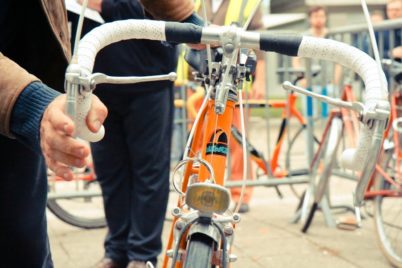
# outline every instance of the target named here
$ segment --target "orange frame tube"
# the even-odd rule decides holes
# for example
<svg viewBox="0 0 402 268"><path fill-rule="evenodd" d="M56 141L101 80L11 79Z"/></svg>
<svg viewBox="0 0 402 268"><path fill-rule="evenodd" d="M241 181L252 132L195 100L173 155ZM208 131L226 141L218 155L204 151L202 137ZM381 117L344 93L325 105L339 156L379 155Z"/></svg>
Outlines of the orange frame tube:
<svg viewBox="0 0 402 268"><path fill-rule="evenodd" d="M188 157L194 157L201 149L202 159L207 161L213 168L215 175L214 179L216 184L223 185L226 165L226 158L229 151L230 134L233 117L233 113L235 105L234 101L228 101L223 115L217 115L214 110L214 101L209 99L207 106L201 115L200 121L196 127L195 132ZM186 192L190 176L195 174L198 170L198 181L204 181L211 178L207 169L202 165L199 170L194 169L190 161L185 167L185 171L182 184L182 191ZM170 232L168 243L166 248L171 249L173 245L173 234L174 228L177 218L174 218ZM165 253L162 265L163 268L167 268L169 260ZM180 243L179 249L185 249L186 247L185 235L183 239ZM183 264L179 260L174 267L181 268ZM177 204L179 208L182 206L181 199L179 199ZM202 145L200 148L200 143L202 140Z"/></svg>

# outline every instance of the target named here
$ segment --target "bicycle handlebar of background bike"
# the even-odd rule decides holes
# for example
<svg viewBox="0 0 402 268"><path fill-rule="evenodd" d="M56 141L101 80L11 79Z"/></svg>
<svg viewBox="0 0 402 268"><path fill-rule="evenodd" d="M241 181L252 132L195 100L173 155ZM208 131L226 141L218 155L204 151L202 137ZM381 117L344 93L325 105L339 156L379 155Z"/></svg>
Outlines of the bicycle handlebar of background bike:
<svg viewBox="0 0 402 268"><path fill-rule="evenodd" d="M279 53L291 56L320 59L335 62L351 69L359 75L364 82L366 89L364 104L367 110L378 108L387 110L389 106L387 84L384 73L380 70L373 59L365 53L349 45L333 40L294 35L283 35L245 31L233 26L225 27L202 27L186 23L169 22L145 20L127 20L112 22L99 26L86 35L79 44L77 55L77 62L80 75L89 76L92 72L96 55L103 47L122 40L135 39L142 39L164 41L178 43L201 44L210 44L221 45L224 39L228 37L234 37L233 49L240 47ZM347 168L358 170L363 168L367 157L370 153L371 143L374 132L372 127L364 125L361 131L357 149L347 149L342 156L344 165ZM77 135L85 140L96 141L102 139L103 133L93 133L88 130L85 123L85 118L90 106L91 100L91 91L84 94L80 94L77 107Z"/></svg>

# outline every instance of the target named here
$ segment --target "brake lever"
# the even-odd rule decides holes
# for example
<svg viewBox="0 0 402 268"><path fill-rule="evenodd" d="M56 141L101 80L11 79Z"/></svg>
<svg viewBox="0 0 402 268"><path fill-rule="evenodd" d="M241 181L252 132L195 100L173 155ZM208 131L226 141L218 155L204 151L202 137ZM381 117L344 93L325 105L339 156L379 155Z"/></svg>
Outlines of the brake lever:
<svg viewBox="0 0 402 268"><path fill-rule="evenodd" d="M358 113L362 113L364 110L364 106L362 103L358 102L348 102L322 95L319 94L294 85L290 82L289 81L285 81L282 85L282 86L285 90L292 91L305 95L315 98L319 100L335 106L352 110Z"/></svg>
<svg viewBox="0 0 402 268"><path fill-rule="evenodd" d="M366 123L373 119L378 120L386 120L389 118L390 112L383 109L375 108L372 110L367 110L364 105L360 102L347 102L339 99L333 98L316 93L294 85L290 81L286 81L281 85L285 90L292 91L312 97L327 103L341 108L345 108L357 112L360 116L360 120Z"/></svg>
<svg viewBox="0 0 402 268"><path fill-rule="evenodd" d="M85 70L76 64L71 64L68 68L65 77L65 87L67 95L66 108L66 112L73 120L76 126L76 132L73 136L81 138L87 141L94 142L101 140L104 135L104 127L102 126L100 130L96 133L91 132L86 125L86 117L90 109L92 100L91 92L95 89L96 85L103 83L120 84L132 84L136 83L166 80L172 81L176 79L176 74L172 72L168 74L162 75L147 76L141 77L137 76L119 77L108 76L101 73L90 74Z"/></svg>
<svg viewBox="0 0 402 268"><path fill-rule="evenodd" d="M93 91L98 84L102 84L106 83L111 84L133 84L145 82L162 81L167 80L172 81L176 81L177 77L176 73L172 72L171 73L162 75L144 76L129 76L123 77L109 76L102 73L96 73L92 74L87 77L80 77L79 80L80 84L84 86L84 88L88 88Z"/></svg>

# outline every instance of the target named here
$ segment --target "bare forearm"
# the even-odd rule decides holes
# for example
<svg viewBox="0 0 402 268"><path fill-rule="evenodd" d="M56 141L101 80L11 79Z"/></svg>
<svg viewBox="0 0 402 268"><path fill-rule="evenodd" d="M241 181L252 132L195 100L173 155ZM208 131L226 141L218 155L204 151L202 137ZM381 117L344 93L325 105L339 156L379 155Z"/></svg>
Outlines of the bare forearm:
<svg viewBox="0 0 402 268"><path fill-rule="evenodd" d="M265 95L265 64L264 60L259 59L257 62L255 76L255 80L252 87L251 97L255 99L260 99L264 97Z"/></svg>
<svg viewBox="0 0 402 268"><path fill-rule="evenodd" d="M293 57L292 60L292 67L296 69L297 69L301 68L301 59L297 57Z"/></svg>
<svg viewBox="0 0 402 268"><path fill-rule="evenodd" d="M339 85L339 83L340 83L343 72L342 66L338 64L336 64L335 67L334 74L335 72L334 77L334 83L335 85Z"/></svg>
<svg viewBox="0 0 402 268"><path fill-rule="evenodd" d="M264 85L265 79L265 61L262 59L257 61L255 76L255 82L260 84L263 85Z"/></svg>
<svg viewBox="0 0 402 268"><path fill-rule="evenodd" d="M146 11L150 13L153 17L157 19L177 21L182 21L189 17L194 11L194 5L193 0L140 0Z"/></svg>
<svg viewBox="0 0 402 268"><path fill-rule="evenodd" d="M402 58L402 46L401 46L394 48L392 51L392 56L395 58Z"/></svg>

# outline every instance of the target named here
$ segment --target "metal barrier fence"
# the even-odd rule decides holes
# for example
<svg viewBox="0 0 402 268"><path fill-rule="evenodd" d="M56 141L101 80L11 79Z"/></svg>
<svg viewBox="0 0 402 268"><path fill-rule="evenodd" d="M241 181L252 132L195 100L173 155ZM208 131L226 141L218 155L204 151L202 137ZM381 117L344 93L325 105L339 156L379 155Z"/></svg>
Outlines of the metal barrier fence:
<svg viewBox="0 0 402 268"><path fill-rule="evenodd" d="M340 69L343 67L336 66L332 63L319 61L313 62L305 60L304 65L305 67L303 72L306 80L305 86L310 90L336 97L340 97L341 89L346 85L350 84L357 99L362 97L364 86L358 77L349 71ZM314 140L314 133L320 130L325 124L317 123L317 119L322 119L321 122L325 122L332 107L313 101L310 97L300 96L302 102L303 112L307 122L307 129L306 142L301 145L307 146L303 149L304 158L306 168L312 161L316 147ZM374 26L380 54L382 58L388 58L392 48L402 45L401 35L402 19L400 20L386 21L379 23ZM333 39L347 43L360 49L373 56L373 54L366 24L362 24L334 29L330 30L327 37ZM174 138L176 147L173 151L172 159L175 163L180 157L186 141L188 121L186 116L185 107L185 100L186 92L182 87L180 91L181 98L184 102L182 107L178 107L176 113ZM267 176L254 180L248 180L246 185L251 186L266 186L275 187L286 184L299 184L308 183L314 180L312 174L306 174L298 177L288 176L286 178L276 179L272 173L268 172ZM265 75L272 78L272 71L279 77L279 82L292 81L295 76L295 71L292 65L292 58L281 55L276 55L276 61L278 65L273 64L271 60L266 61L267 70L271 75ZM334 226L335 223L331 216L329 204L321 207L328 226ZM336 175L349 179L356 180L357 176L352 172L338 168L335 172ZM270 125L270 114L266 111L265 116L268 136L267 146L268 156L271 156L270 140L269 135ZM243 184L239 181L228 181L224 184L228 187L235 187ZM270 83L266 82L266 97L268 102L269 95L272 95L272 89L267 87ZM297 221L304 212L300 209L293 220ZM389 79L389 88L394 86L393 81ZM292 124L289 118L285 124ZM290 143L290 139L288 138L288 147ZM289 126L288 131L292 130ZM270 161L269 157L265 160Z"/></svg>
<svg viewBox="0 0 402 268"><path fill-rule="evenodd" d="M360 80L353 74L345 70L336 72L336 68L340 68L331 63L318 61L317 62L305 61L305 77L307 82L306 86L311 90L317 90L321 93L337 97L340 96L341 88L346 84L352 85L353 90L358 99L362 97L364 86ZM380 22L374 26L381 58L388 58L391 49L402 44L402 19ZM354 46L364 51L370 55L374 55L373 54L366 24L355 25L331 29L326 37L328 38L344 42ZM317 118L325 120L331 107L325 104L318 103L307 97L301 97L304 109L304 114L308 123L308 137L312 137L315 130L319 129L320 125L315 123ZM176 112L174 142L175 149L173 151L172 160L177 161L181 156L187 134L187 127L188 121L186 117L185 104L181 107L178 107ZM276 55L277 66L270 61L266 61L267 72L274 72L279 78L279 82L287 81L292 81L295 75L292 66L292 58L281 55ZM306 141L307 163L312 160L314 151L314 142L311 138ZM355 175L344 171L338 171L339 174L347 178L355 179ZM181 99L185 101L186 93L182 86L178 91ZM261 181L259 182L250 182L250 185L260 185L265 183ZM389 78L389 87L393 87L394 82ZM272 88L267 89L267 96L272 93ZM265 182L270 186L273 182ZM320 74L315 74L318 68ZM272 74L266 76L272 78ZM267 120L269 114L266 112ZM267 128L269 127L269 123L267 123ZM283 180L280 184L284 184Z"/></svg>
<svg viewBox="0 0 402 268"><path fill-rule="evenodd" d="M320 91L319 93L326 94L336 97L340 97L342 89L345 85L351 85L356 98L361 99L364 91L364 85L355 75L339 66L336 66L332 63L319 61L319 62L304 61L306 81L306 85L309 90ZM373 25L381 59L389 58L393 59L392 49L402 45L402 19L385 21ZM346 43L356 47L373 57L373 52L366 24L355 25L331 29L326 37L332 39ZM305 113L308 123L308 130L310 139L307 139L306 146L306 151L308 155L308 161L311 161L314 150L314 143L311 138L314 131L320 127L314 122L319 118L325 120L331 107L325 104L320 104L307 97L302 97L304 103ZM287 81L291 81L292 73L292 58L278 54L277 67L281 71L279 75L279 82ZM349 179L357 179L354 174L345 170L336 170L336 174ZM386 71L389 89L394 87L394 81ZM316 71L318 66L320 70L318 75L313 75ZM271 69L270 72L275 72Z"/></svg>

